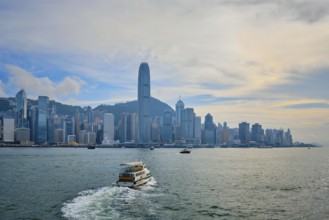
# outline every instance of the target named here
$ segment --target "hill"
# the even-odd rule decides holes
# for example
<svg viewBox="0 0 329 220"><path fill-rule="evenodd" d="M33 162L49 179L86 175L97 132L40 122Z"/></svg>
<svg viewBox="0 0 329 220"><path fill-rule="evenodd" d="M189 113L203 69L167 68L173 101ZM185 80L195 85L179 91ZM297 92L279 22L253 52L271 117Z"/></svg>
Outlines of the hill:
<svg viewBox="0 0 329 220"><path fill-rule="evenodd" d="M135 101L131 101L124 103L120 103L113 105L100 105L95 108L95 110L103 111L113 113L115 117L115 125L119 121L121 113L125 112L129 113L138 112L138 104L137 100L133 100ZM164 110L169 110L173 112L174 114L174 110L167 104L155 98L151 97L150 100L150 112L152 117L161 116L163 115Z"/></svg>

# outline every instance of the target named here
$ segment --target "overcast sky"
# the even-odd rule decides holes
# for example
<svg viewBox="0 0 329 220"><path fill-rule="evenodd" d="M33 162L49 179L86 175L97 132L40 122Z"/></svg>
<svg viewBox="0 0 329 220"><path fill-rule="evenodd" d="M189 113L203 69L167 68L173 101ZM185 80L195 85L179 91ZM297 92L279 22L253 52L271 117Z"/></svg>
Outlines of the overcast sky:
<svg viewBox="0 0 329 220"><path fill-rule="evenodd" d="M276 128L291 129L295 140L325 144L329 142L328 134L329 128L329 5L327 0L279 0L275 1L251 0L182 0L178 1L108 0L85 1L63 0L54 1L36 0L25 1L11 0L0 0L0 97L14 96L23 87L29 98L35 98L39 95L46 95L55 100L70 104L96 106L100 104L113 104L137 99L137 87L138 67L141 62L149 62L151 74L151 95L174 107L180 95L186 107L193 107L196 113L203 118L208 112L213 115L215 123L227 122L229 127L238 127L239 122L246 121L252 124L258 122L265 128Z"/></svg>

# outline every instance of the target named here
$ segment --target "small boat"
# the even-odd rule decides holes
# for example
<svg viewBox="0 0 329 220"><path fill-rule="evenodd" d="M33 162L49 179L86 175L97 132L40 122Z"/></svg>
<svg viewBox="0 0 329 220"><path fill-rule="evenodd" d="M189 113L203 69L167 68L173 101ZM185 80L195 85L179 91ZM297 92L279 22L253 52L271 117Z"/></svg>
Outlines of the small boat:
<svg viewBox="0 0 329 220"><path fill-rule="evenodd" d="M95 146L89 145L91 146L86 147L89 149L95 149Z"/></svg>
<svg viewBox="0 0 329 220"><path fill-rule="evenodd" d="M150 150L154 150L154 147L152 146L151 145Z"/></svg>
<svg viewBox="0 0 329 220"><path fill-rule="evenodd" d="M143 185L150 181L152 176L151 173L143 162L129 162L131 163L120 164L121 168L121 170L119 176L119 180L116 182L118 186L125 187L129 187L131 188Z"/></svg>
<svg viewBox="0 0 329 220"><path fill-rule="evenodd" d="M191 150L186 148L181 151L179 152L183 154L187 154L191 153Z"/></svg>

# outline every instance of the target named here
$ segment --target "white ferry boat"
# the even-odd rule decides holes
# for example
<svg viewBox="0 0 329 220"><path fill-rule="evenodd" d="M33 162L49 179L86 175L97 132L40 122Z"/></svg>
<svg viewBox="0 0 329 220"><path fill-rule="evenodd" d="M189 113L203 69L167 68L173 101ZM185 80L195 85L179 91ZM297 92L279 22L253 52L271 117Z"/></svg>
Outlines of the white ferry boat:
<svg viewBox="0 0 329 220"><path fill-rule="evenodd" d="M127 187L134 187L143 185L150 181L152 176L151 173L143 162L129 162L131 163L120 164L121 168L121 170L119 176L119 181L118 179L117 184L118 186Z"/></svg>

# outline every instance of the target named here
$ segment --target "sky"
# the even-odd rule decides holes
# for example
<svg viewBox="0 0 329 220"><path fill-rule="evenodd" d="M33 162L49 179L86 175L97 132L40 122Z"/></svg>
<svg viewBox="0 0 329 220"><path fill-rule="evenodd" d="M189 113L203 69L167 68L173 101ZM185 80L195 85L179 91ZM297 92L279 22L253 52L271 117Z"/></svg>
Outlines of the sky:
<svg viewBox="0 0 329 220"><path fill-rule="evenodd" d="M264 128L291 129L294 140L325 145L329 143L329 5L327 0L182 0L178 1L130 0L96 0L92 1L64 0L52 1L48 0L14 1L0 0L0 97L13 97L22 87L26 91L28 98L35 99L39 95L47 95L53 100L68 104L95 107L100 104L113 104L137 99L137 87L138 69L141 62L148 62L151 74L151 95L173 107L180 97L187 107L194 108L197 115L202 117L202 122L207 112L212 115L216 124L226 122L230 128L238 127L238 123L245 121L251 124L260 123Z"/></svg>

